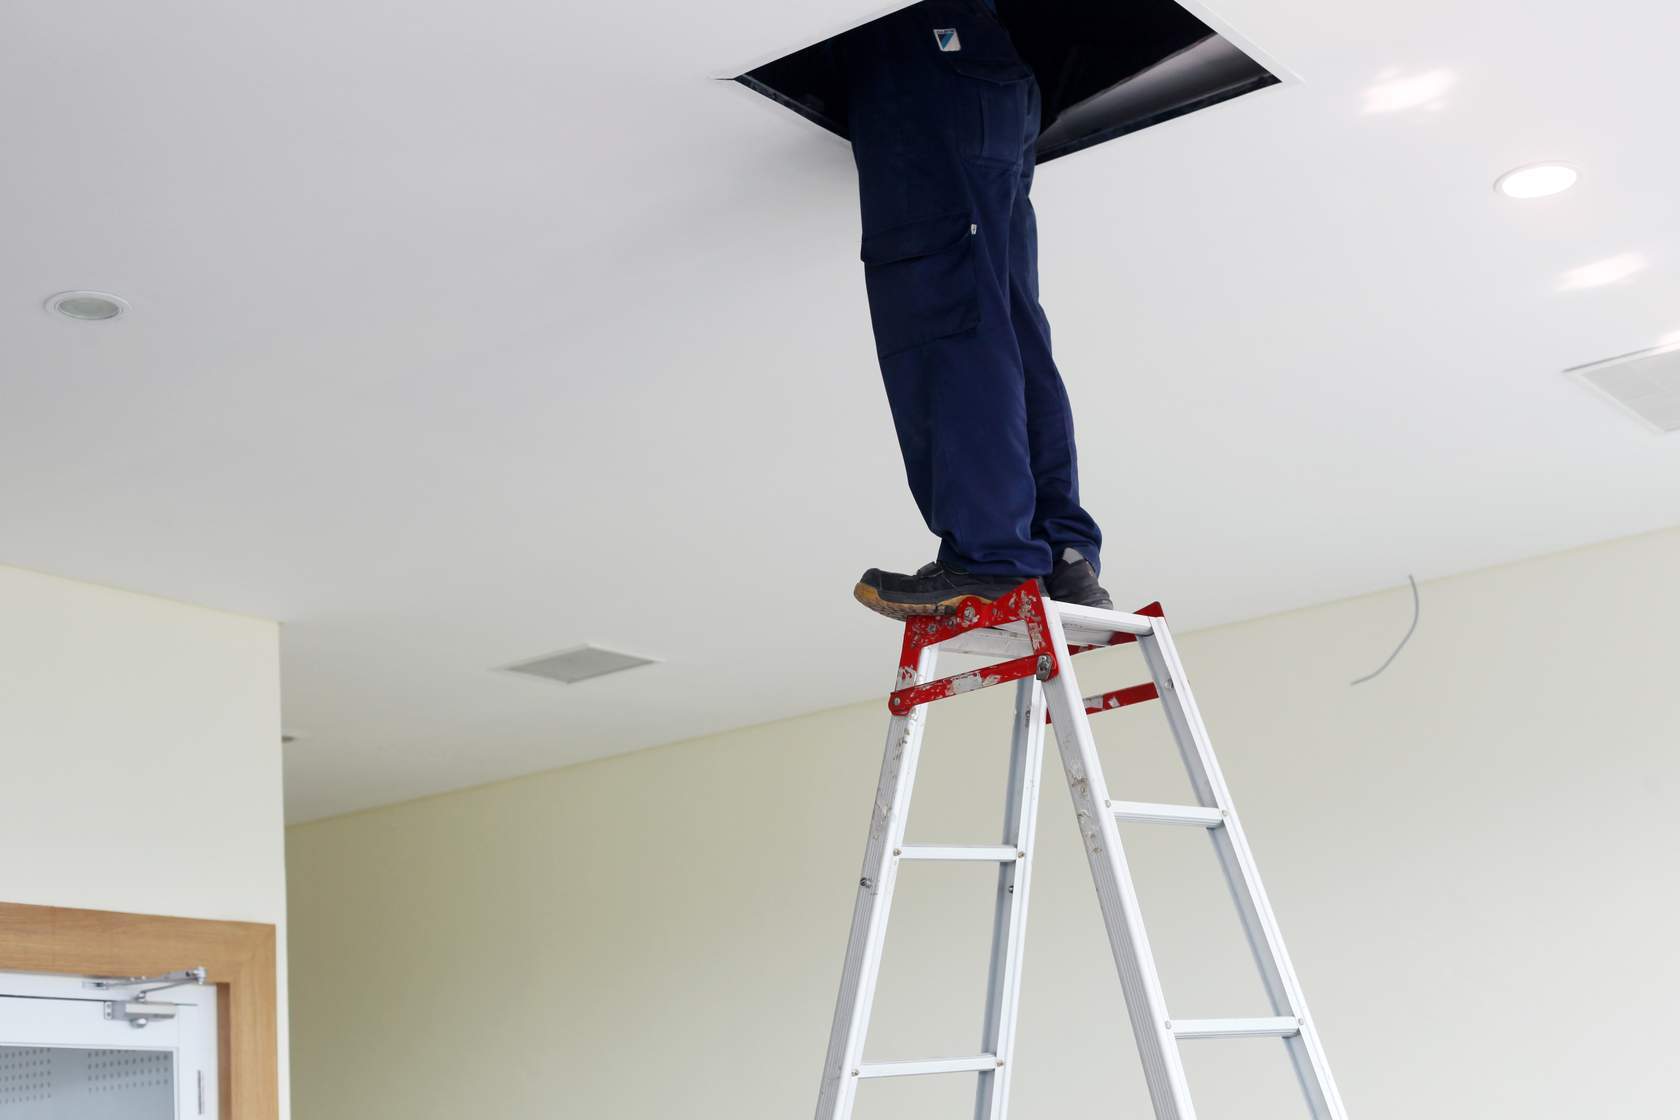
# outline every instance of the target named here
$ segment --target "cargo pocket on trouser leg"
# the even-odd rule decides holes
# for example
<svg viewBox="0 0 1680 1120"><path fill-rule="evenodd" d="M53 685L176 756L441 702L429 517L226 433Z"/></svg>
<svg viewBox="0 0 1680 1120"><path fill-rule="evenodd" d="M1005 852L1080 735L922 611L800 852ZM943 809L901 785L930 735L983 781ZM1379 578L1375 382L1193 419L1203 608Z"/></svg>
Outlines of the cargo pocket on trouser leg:
<svg viewBox="0 0 1680 1120"><path fill-rule="evenodd" d="M991 163L1016 164L1022 161L1028 137L1037 131L1033 73L1018 57L1007 35L994 25L976 27L961 52L940 52L940 58L954 71L974 107L974 116L964 120L960 132L963 156Z"/></svg>
<svg viewBox="0 0 1680 1120"><path fill-rule="evenodd" d="M972 217L966 212L904 224L863 237L861 253L878 356L883 358L926 343L973 329L979 323L979 299Z"/></svg>

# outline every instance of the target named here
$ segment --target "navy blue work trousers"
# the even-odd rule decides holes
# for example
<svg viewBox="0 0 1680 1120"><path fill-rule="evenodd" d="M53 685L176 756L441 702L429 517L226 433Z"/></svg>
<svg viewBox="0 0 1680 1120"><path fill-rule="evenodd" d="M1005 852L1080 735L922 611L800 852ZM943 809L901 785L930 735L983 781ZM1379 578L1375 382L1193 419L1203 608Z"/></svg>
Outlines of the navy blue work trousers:
<svg viewBox="0 0 1680 1120"><path fill-rule="evenodd" d="M1100 531L1079 500L1074 432L1068 396L1052 356L1049 324L1039 302L1036 219L1029 199L1040 113L1038 84L984 0L926 0L849 34L844 49L849 82L849 122L860 187L863 260L877 351L912 494L929 528L941 538L940 562L980 574L1042 577L1069 547L1099 566Z"/></svg>

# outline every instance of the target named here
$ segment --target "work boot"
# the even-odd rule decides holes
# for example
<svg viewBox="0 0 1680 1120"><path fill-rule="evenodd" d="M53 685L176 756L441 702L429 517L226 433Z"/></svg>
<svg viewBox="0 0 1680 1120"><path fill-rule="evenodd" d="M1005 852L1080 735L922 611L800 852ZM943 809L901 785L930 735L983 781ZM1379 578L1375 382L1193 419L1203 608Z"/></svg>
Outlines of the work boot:
<svg viewBox="0 0 1680 1120"><path fill-rule="evenodd" d="M964 598L975 597L990 602L1002 597L1025 581L1014 577L981 575L966 572L934 562L924 566L911 576L872 568L865 572L854 588L854 596L860 603L881 614L901 621L916 616L951 614Z"/></svg>
<svg viewBox="0 0 1680 1120"><path fill-rule="evenodd" d="M1112 598L1099 584L1096 572L1091 563L1074 548L1066 548L1045 581L1047 595L1052 601L1108 610L1113 610Z"/></svg>

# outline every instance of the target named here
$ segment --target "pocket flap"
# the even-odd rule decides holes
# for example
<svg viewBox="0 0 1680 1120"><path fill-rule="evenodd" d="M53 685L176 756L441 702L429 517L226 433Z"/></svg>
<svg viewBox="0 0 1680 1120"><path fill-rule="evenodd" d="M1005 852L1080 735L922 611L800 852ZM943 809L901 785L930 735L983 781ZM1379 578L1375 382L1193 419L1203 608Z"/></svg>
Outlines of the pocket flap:
<svg viewBox="0 0 1680 1120"><path fill-rule="evenodd" d="M970 235L973 223L970 213L963 212L909 223L865 236L861 244L861 259L866 264L884 264L927 256L952 248Z"/></svg>
<svg viewBox="0 0 1680 1120"><path fill-rule="evenodd" d="M990 57L980 54L964 52L942 52L941 56L958 72L970 77L1001 84L1019 82L1033 77L1033 72L1021 61L1007 57Z"/></svg>

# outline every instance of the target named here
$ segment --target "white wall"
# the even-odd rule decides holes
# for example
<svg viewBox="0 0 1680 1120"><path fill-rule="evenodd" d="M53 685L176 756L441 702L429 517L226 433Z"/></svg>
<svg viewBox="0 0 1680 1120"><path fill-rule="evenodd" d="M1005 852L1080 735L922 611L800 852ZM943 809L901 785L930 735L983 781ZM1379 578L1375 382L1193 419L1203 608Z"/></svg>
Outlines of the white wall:
<svg viewBox="0 0 1680 1120"><path fill-rule="evenodd" d="M1680 852L1671 823L1680 786L1680 532L1673 531L1424 584L1424 619L1410 648L1375 682L1348 687L1387 654L1411 615L1403 590L1190 635L1180 643L1353 1115L1366 1120L1673 1115L1673 1008L1680 1004ZM783 1117L808 1115L814 1100L887 714L879 701L290 830L298 1101L311 1120L363 1117ZM1048 762L1016 1079L1018 1116L1149 1114L1058 763ZM871 1058L970 1053L977 1039L991 881L988 869L914 866L903 874ZM1261 1013L1259 995L1204 837L1140 825L1131 847L1174 1013L1187 1017ZM1001 802L1007 696L1000 689L936 707L910 830L912 841L990 842ZM1263 1120L1304 1115L1275 1041L1200 1043L1189 1064L1204 1116ZM1173 801L1183 789L1158 712L1147 706L1098 719L1113 790L1124 798ZM967 1117L970 1077L865 1085L860 1119ZM1141 679L1128 652L1118 663L1083 680L1091 688ZM894 629L882 623L882 688L896 656Z"/></svg>
<svg viewBox="0 0 1680 1120"><path fill-rule="evenodd" d="M268 622L0 566L0 776L5 792L0 824L0 901L271 923L279 925L282 1116L287 1115L284 850L279 735L278 629Z"/></svg>

